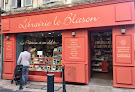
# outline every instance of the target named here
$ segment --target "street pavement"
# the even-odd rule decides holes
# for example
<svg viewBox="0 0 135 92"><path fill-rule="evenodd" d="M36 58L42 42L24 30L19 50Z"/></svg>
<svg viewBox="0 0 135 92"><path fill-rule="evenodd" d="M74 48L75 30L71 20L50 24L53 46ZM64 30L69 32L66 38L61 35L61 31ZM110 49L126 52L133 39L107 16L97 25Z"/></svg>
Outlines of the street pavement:
<svg viewBox="0 0 135 92"><path fill-rule="evenodd" d="M115 88L111 85L105 85L106 83L105 81L104 84L101 84L101 82L104 80L97 79L99 80L95 79L91 79L91 81L89 85L80 84L76 84L70 83L71 84L66 84L66 92L135 92L135 89L121 88ZM19 85L14 84L16 83L11 84L11 80L7 80L1 79L0 82L0 92L47 92L46 87L47 87L47 83L45 82L35 82L29 81L27 85L23 86L23 89L21 90L19 90ZM55 83L54 85L56 88L58 90L54 92L60 92L64 91L62 89L62 84L60 83ZM96 83L96 81L99 82L100 82L100 83ZM46 88L43 88L44 87Z"/></svg>
<svg viewBox="0 0 135 92"><path fill-rule="evenodd" d="M10 89L7 89L0 87L0 92L21 92L18 90L19 91L14 91ZM27 92L27 91L26 90L26 92Z"/></svg>

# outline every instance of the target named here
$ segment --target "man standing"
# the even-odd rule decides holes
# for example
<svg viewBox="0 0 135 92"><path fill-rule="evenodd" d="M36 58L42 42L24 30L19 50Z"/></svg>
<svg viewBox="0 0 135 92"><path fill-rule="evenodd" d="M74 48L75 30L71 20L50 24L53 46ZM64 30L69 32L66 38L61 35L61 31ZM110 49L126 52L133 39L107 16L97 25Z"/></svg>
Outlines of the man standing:
<svg viewBox="0 0 135 92"><path fill-rule="evenodd" d="M29 63L31 60L31 55L30 51L31 47L30 46L27 50L25 47L24 52L21 52L18 59L17 63L19 66L19 64L23 65L22 74L22 78L24 86L25 84L26 86L27 82L29 71L29 64L31 63ZM25 73L25 78L24 76ZM20 63L20 61L21 61L21 62Z"/></svg>

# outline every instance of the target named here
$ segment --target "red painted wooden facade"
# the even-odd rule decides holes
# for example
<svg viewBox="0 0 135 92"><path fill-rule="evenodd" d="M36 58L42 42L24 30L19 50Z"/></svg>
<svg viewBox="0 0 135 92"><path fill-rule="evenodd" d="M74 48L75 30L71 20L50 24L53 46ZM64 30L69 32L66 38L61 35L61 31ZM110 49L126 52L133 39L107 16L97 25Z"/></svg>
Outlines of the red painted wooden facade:
<svg viewBox="0 0 135 92"><path fill-rule="evenodd" d="M2 17L2 28L1 32L6 35L10 35L10 39L8 41L5 37L4 40L4 67L3 78L6 79L11 79L13 74L16 63L16 33L47 31L54 31L61 30L62 32L62 63L65 64L65 77L66 81L71 82L75 82L88 84L89 83L91 74L90 69L90 61L90 40L89 33L94 31L88 31L91 29L98 30L107 29L108 27L111 28L112 32L113 40L113 82L115 87L122 87L135 88L135 73L134 50L134 26L135 22L134 13L134 0L109 0L111 1L106 1L92 4L80 5L67 8L63 8L50 10L47 10L39 12L26 13L22 14L10 15ZM70 53L72 48L73 47L69 45L73 42L75 42L79 45L77 49L78 55L74 56L73 57ZM48 77L36 75L33 76L29 75L29 80L40 81L46 81ZM62 78L55 78L55 82L62 82ZM126 33L124 34L121 33L121 29L126 29ZM72 32L73 32L77 33L75 37L72 36Z"/></svg>

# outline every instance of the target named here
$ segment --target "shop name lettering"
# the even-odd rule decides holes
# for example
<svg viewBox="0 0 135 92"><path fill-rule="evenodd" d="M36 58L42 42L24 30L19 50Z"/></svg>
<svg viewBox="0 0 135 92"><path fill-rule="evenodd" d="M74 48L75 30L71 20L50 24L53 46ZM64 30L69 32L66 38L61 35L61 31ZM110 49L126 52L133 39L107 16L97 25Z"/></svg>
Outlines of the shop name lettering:
<svg viewBox="0 0 135 92"><path fill-rule="evenodd" d="M21 40L20 45L30 44L28 45L32 44L30 45L35 44L47 44L51 45L55 44L59 44L59 42L55 42L54 40L50 40L47 42L41 42L43 41L37 42L33 42L29 40L24 41L26 42L22 41Z"/></svg>
<svg viewBox="0 0 135 92"><path fill-rule="evenodd" d="M58 19L58 17L56 16L53 21L53 22L48 20L36 22L34 24L34 21L33 23L31 19L27 19L27 18L24 20L22 24L19 24L19 28L28 29L26 28L34 27L38 27L47 26L45 27L49 26L48 27L52 25L56 26L63 25L61 24L66 25L74 24L85 23L89 23L93 21L95 22L100 18L98 17L85 17L77 18L77 14L70 13L63 21Z"/></svg>

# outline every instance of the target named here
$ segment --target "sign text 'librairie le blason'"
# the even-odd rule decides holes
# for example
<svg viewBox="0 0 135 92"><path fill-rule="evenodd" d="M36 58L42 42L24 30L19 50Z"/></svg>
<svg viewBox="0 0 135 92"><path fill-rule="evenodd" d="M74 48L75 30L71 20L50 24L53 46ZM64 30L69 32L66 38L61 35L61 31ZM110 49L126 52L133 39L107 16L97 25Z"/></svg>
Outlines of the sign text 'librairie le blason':
<svg viewBox="0 0 135 92"><path fill-rule="evenodd" d="M49 18L44 19L43 17L42 21L38 21L34 22L36 21L32 22L34 21L30 18L25 18L23 22L22 20L22 23L19 24L19 28L25 29L29 28L44 27L48 27L52 25L57 26L63 25L67 25L67 26L71 24L77 24L86 23L95 22L100 18L98 17L78 17L77 14L69 13L65 18L61 20L58 16L55 16L53 20L49 20Z"/></svg>

